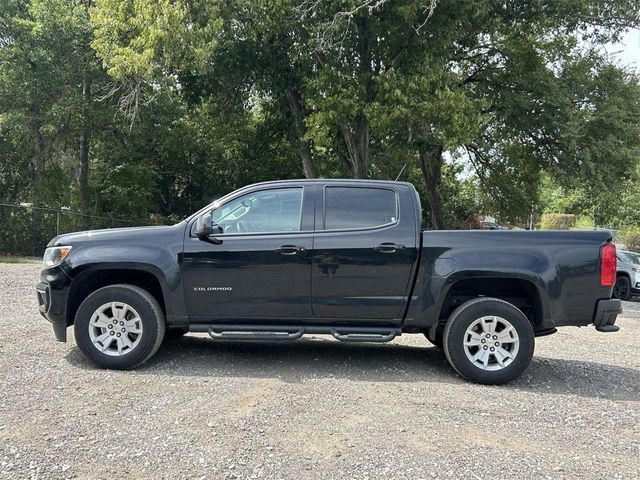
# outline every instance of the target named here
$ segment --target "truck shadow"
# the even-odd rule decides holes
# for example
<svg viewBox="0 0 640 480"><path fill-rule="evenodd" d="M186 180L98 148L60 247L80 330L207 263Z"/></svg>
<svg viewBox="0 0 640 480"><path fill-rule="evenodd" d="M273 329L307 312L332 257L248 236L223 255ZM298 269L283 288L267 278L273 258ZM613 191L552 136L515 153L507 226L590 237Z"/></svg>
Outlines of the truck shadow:
<svg viewBox="0 0 640 480"><path fill-rule="evenodd" d="M203 337L189 335L163 344L157 353L148 363L132 372L122 374L141 374L214 377L276 378L288 383L297 383L310 378L333 378L367 382L428 382L468 384L448 364L443 351L433 347L396 344L348 344L316 338L306 338L293 343L216 341ZM529 368L519 379L501 388L548 394L558 394L626 401L640 399L640 370L613 365L545 357L534 357ZM90 369L96 368L80 353L76 346L66 354L67 361L75 367Z"/></svg>

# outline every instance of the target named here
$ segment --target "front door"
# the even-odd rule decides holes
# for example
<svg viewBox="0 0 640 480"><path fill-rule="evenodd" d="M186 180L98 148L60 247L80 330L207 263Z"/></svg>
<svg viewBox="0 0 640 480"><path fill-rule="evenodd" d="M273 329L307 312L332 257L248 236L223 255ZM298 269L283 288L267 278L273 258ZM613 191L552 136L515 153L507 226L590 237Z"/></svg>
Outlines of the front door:
<svg viewBox="0 0 640 480"><path fill-rule="evenodd" d="M271 318L286 319L309 319L312 315L311 308L310 261L313 244L312 224L307 227L303 220L308 210L312 222L313 214L313 197L308 186L260 189L233 198L211 211L214 231L220 231L211 236L222 244L207 242L190 235L185 240L183 264L185 297L191 322L228 321L248 322L267 321Z"/></svg>

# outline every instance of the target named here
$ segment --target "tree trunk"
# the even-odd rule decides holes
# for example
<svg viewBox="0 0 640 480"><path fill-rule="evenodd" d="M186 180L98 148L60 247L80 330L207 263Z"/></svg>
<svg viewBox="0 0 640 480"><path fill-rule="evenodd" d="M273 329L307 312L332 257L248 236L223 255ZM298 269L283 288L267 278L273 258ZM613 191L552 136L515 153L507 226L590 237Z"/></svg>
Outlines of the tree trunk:
<svg viewBox="0 0 640 480"><path fill-rule="evenodd" d="M430 206L432 227L436 230L444 229L444 224L440 191L441 178L443 158L442 159L443 147L431 145L426 147L419 152L419 157L420 165L425 183L427 188L427 193Z"/></svg>
<svg viewBox="0 0 640 480"><path fill-rule="evenodd" d="M85 103L84 108L83 123L81 137L80 164L79 181L80 211L82 215L82 224L85 229L89 227L88 216L88 207L89 203L88 186L89 157L90 139L90 133L88 113L91 91L91 84L86 75L83 82L83 99Z"/></svg>
<svg viewBox="0 0 640 480"><path fill-rule="evenodd" d="M299 152L302 163L304 174L306 178L316 178L316 173L312 157L310 142L305 138L306 132L306 127L304 123L305 112L300 99L300 93L296 90L287 90L286 95L289 102L291 112L293 117L294 123L298 137L299 147Z"/></svg>
<svg viewBox="0 0 640 480"><path fill-rule="evenodd" d="M364 114L357 115L355 132L350 129L349 125L345 122L340 123L340 131L346 143L351 170L350 174L352 178L363 179L368 177L368 165L369 149L370 133L368 121Z"/></svg>
<svg viewBox="0 0 640 480"><path fill-rule="evenodd" d="M350 128L349 124L345 121L340 123L340 130L346 144L351 166L351 178L368 178L368 164L370 140L370 128L368 120L364 112L360 110L356 115L354 128ZM355 21L358 31L358 42L357 49L359 60L358 70L364 91L363 105L367 105L374 101L375 97L372 64L372 34L369 16L366 14L356 17Z"/></svg>
<svg viewBox="0 0 640 480"><path fill-rule="evenodd" d="M42 123L40 108L36 105L31 105L29 109L30 115L30 126L32 131L34 143L34 148L33 165L34 169L33 190L33 205L32 230L32 253L35 255L41 254L42 244L41 238L42 212L39 207L41 206L44 184L45 156L45 142L41 131Z"/></svg>

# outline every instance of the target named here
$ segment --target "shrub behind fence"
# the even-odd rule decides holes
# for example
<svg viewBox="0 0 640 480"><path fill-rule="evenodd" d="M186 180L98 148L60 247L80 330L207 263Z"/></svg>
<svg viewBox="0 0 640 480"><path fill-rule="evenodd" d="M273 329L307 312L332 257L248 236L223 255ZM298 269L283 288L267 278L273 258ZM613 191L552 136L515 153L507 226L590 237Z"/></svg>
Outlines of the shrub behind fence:
<svg viewBox="0 0 640 480"><path fill-rule="evenodd" d="M83 215L78 212L66 209L58 209L42 207L38 208L41 212L42 218L39 231L34 231L33 214L35 208L29 205L0 204L0 254L11 255L27 255L40 256L51 238L64 233L85 230L132 226L148 224L142 221L119 219L106 216ZM39 236L40 241L34 240Z"/></svg>
<svg viewBox="0 0 640 480"><path fill-rule="evenodd" d="M576 223L576 217L572 214L568 214L548 213L542 215L541 220L541 229L546 230L568 230L575 227Z"/></svg>

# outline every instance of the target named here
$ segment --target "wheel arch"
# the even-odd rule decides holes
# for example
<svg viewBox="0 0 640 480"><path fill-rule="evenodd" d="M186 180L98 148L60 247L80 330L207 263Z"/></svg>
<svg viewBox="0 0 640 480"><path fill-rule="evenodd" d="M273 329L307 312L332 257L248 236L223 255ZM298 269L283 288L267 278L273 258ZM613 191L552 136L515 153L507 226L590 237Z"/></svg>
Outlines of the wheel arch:
<svg viewBox="0 0 640 480"><path fill-rule="evenodd" d="M78 309L84 300L92 293L99 289L110 285L121 284L127 284L139 287L150 293L156 300L162 309L164 315L166 316L165 294L162 287L162 283L157 273L153 269L140 266L134 267L112 266L86 269L74 276L70 288L67 303L67 325L73 324Z"/></svg>
<svg viewBox="0 0 640 480"><path fill-rule="evenodd" d="M535 330L546 330L543 298L546 293L541 291L539 286L531 279L519 277L489 276L465 276L452 282L443 298L438 317L441 322L446 320L462 304L474 298L485 297L497 298L512 304L521 310L529 320Z"/></svg>

